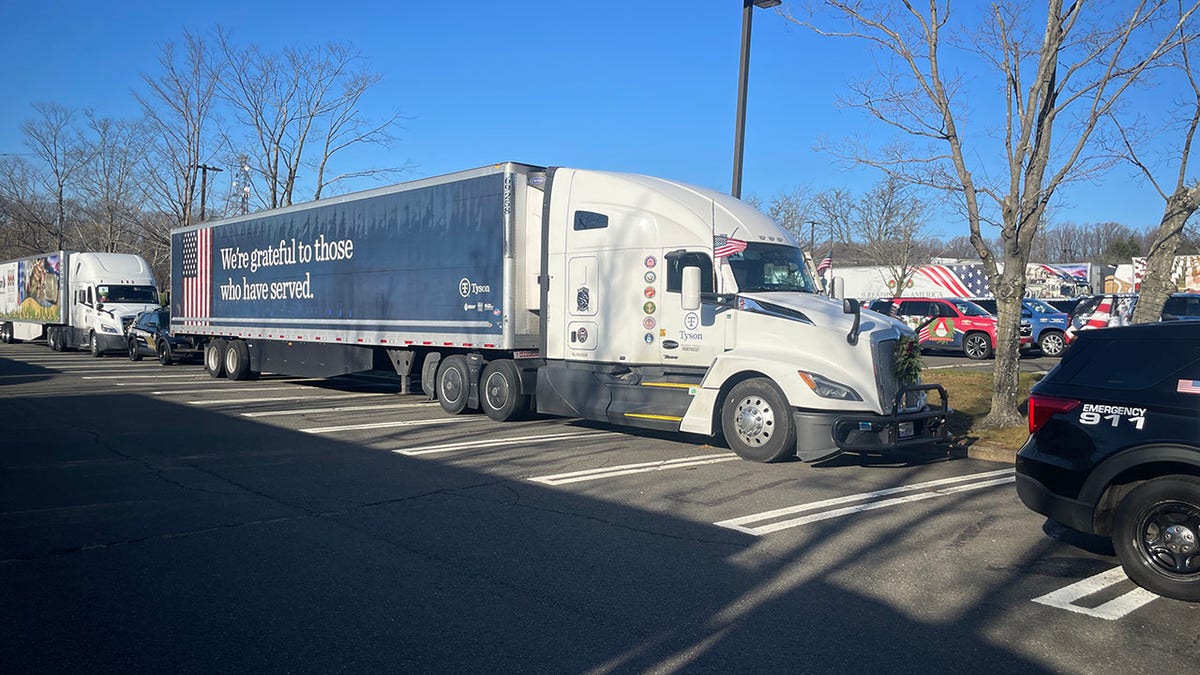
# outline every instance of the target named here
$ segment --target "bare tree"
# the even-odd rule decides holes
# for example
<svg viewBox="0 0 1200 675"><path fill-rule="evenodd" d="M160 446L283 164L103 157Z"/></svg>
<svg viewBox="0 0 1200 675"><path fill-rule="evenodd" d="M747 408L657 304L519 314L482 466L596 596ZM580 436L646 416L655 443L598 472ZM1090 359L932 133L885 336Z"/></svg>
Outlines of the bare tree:
<svg viewBox="0 0 1200 675"><path fill-rule="evenodd" d="M148 153L147 183L158 210L174 215L173 226L187 226L193 222L196 194L197 168L215 153L213 123L216 85L222 74L222 63L212 58L204 39L185 31L184 44L180 47L171 42L161 43L157 60L162 73L141 75L148 91L134 93L145 115L153 144ZM169 250L170 242L169 229L160 224L146 229L145 234L159 247Z"/></svg>
<svg viewBox="0 0 1200 675"><path fill-rule="evenodd" d="M136 122L97 117L89 111L87 115L92 136L88 141L91 160L79 174L79 195L87 219L77 225L74 239L80 249L113 252L137 250L141 237L138 225L147 197L141 171L145 166L146 148L144 127Z"/></svg>
<svg viewBox="0 0 1200 675"><path fill-rule="evenodd" d="M775 195L772 199L767 211L768 216L786 230L799 242L803 245L810 242L810 232L807 228L811 220L812 200L807 187L798 187L788 192Z"/></svg>
<svg viewBox="0 0 1200 675"><path fill-rule="evenodd" d="M67 190L79 171L91 161L89 150L76 126L77 111L52 103L40 103L33 106L40 116L26 122L22 125L26 145L43 165L42 180L45 191L52 197L55 208L54 231L56 238L55 248L63 249L67 240Z"/></svg>
<svg viewBox="0 0 1200 675"><path fill-rule="evenodd" d="M45 252L58 247L57 206L39 190L42 180L31 164L21 156L0 157L0 259L4 259Z"/></svg>
<svg viewBox="0 0 1200 675"><path fill-rule="evenodd" d="M1197 80L1197 71L1190 57L1189 42L1185 38L1189 28L1194 35L1195 27L1184 24L1179 27L1179 61L1173 64L1181 71L1187 83L1186 98L1175 111L1182 111L1185 116L1180 122L1178 166L1173 185L1164 185L1157 180L1151 166L1143 157L1125 125L1118 124L1127 158L1134 164L1165 202L1164 212L1147 252L1145 272L1141 284L1138 301L1132 317L1134 323L1158 322L1167 299L1177 287L1172 275L1175 256L1183 239L1185 225L1200 206L1200 180L1188 177L1190 154L1200 121L1200 85Z"/></svg>
<svg viewBox="0 0 1200 675"><path fill-rule="evenodd" d="M231 146L251 145L251 162L261 180L254 182L260 199L269 208L291 205L304 167L309 165L315 170L314 199L333 184L347 179L402 171L403 167L364 170L329 176L329 166L334 156L352 145L370 143L386 145L394 140L393 131L398 128L399 114L394 114L377 123L364 119L360 101L380 80L379 76L364 70L360 53L349 44L335 43L309 48L287 48L278 54L267 52L255 45L240 48L226 31L218 32L220 48L228 76L220 82L219 94L234 112L234 117L246 134L244 141L238 133L232 133Z"/></svg>
<svg viewBox="0 0 1200 675"><path fill-rule="evenodd" d="M923 234L924 224L924 203L909 193L908 185L892 176L888 176L874 186L859 200L856 209L857 218L850 224L850 232L869 264L887 268L890 279L895 280L896 296L902 295L910 277L914 274L918 265L928 261Z"/></svg>
<svg viewBox="0 0 1200 675"><path fill-rule="evenodd" d="M847 103L889 126L908 141L889 144L880 152L861 146L847 146L841 154L846 159L878 168L904 181L946 192L962 207L974 249L983 263L999 309L996 364L990 412L982 424L999 427L1020 423L1018 384L1020 300L1025 290L1025 271L1034 237L1054 194L1066 181L1106 168L1105 157L1088 154L1094 130L1139 76L1177 45L1181 21L1165 31L1158 25L1170 0L1140 0L1122 17L1111 18L1082 1L1048 0L1042 28L1031 22L1036 6L998 0L986 10L983 26L973 33L953 34L949 2L866 3L859 0L824 0L831 17L815 20L791 18L823 35L856 39L887 55L878 77L852 86L853 97ZM943 52L948 41L957 58L973 57L999 75L1001 99L987 102L990 109L1002 111L997 150L984 151L986 127L973 136L965 133L971 124L992 125L985 114L968 115L964 80L951 69ZM1000 230L1001 251L990 245L982 231L984 223L994 223ZM995 172L994 160L1002 160L1005 168ZM1185 18L1195 11L1194 4L1184 11ZM972 100L986 99L975 91Z"/></svg>

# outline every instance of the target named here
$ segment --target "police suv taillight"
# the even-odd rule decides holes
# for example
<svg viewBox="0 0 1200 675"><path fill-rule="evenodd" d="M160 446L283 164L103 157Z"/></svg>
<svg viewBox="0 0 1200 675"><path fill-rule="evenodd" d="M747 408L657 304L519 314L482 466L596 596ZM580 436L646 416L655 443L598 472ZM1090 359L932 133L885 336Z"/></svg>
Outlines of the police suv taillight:
<svg viewBox="0 0 1200 675"><path fill-rule="evenodd" d="M1045 424L1052 416L1056 414L1069 412L1080 405L1080 401L1076 400L1032 394L1028 402L1028 423L1029 433L1033 434Z"/></svg>

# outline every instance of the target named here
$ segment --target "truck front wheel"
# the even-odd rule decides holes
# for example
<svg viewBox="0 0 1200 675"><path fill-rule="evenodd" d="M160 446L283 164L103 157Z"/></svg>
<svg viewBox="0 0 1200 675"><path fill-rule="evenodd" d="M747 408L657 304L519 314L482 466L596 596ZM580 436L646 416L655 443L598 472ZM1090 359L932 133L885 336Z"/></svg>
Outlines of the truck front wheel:
<svg viewBox="0 0 1200 675"><path fill-rule="evenodd" d="M442 360L437 377L437 396L442 409L451 414L461 414L467 407L470 384L470 372L466 358L456 354Z"/></svg>
<svg viewBox="0 0 1200 675"><path fill-rule="evenodd" d="M97 334L92 330L89 334L89 350L92 357L98 358L102 356L103 352L100 347Z"/></svg>
<svg viewBox="0 0 1200 675"><path fill-rule="evenodd" d="M1127 575L1137 584L1159 595L1186 601L1200 601L1200 478L1179 475L1159 477L1145 482L1126 495L1116 507L1112 537L1114 548Z"/></svg>
<svg viewBox="0 0 1200 675"><path fill-rule="evenodd" d="M204 363L206 372L213 378L219 378L225 376L225 356L226 342L222 339L212 339L206 344L204 352Z"/></svg>
<svg viewBox="0 0 1200 675"><path fill-rule="evenodd" d="M753 378L736 384L725 400L721 413L721 427L730 449L744 459L765 463L781 461L795 455L796 432L790 408L781 392L766 378Z"/></svg>
<svg viewBox="0 0 1200 675"><path fill-rule="evenodd" d="M491 419L503 422L522 418L529 409L530 397L521 393L520 373L513 360L503 359L491 362L484 368L481 378L481 402L483 410Z"/></svg>

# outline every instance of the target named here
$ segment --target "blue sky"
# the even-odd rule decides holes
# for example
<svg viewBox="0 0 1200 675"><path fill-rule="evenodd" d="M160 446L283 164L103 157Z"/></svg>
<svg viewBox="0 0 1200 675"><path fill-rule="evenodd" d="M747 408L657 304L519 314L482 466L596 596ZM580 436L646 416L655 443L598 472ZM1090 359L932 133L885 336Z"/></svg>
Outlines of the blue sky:
<svg viewBox="0 0 1200 675"><path fill-rule="evenodd" d="M159 42L181 41L185 29L204 35L221 24L242 44L253 42L268 48L343 40L353 42L384 79L371 99L380 114L397 109L408 118L399 143L385 156L366 154L354 157L366 167L413 163L410 179L508 160L652 174L725 191L730 189L741 21L740 0L498 2L494 0L364 2L252 1L173 2L0 0L0 87L6 103L0 110L0 153L23 151L20 127L38 101L91 108L103 116L134 116L138 110L130 92L141 86L140 72L153 72ZM858 44L821 38L786 22L769 10L755 12L742 195L764 198L800 187L866 189L880 177L866 168L846 168L813 147L822 139L884 132L878 125L835 104L847 82L870 71L873 62ZM1161 199L1122 166L1099 181L1071 186L1053 218L1081 223L1113 220L1138 228L1159 222ZM966 226L945 215L935 226L942 236L966 235Z"/></svg>

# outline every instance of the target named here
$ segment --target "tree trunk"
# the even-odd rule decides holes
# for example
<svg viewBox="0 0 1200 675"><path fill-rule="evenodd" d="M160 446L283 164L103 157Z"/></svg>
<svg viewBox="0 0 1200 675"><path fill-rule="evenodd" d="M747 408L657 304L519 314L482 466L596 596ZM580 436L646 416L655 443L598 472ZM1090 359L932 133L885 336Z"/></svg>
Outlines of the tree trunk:
<svg viewBox="0 0 1200 675"><path fill-rule="evenodd" d="M1000 283L995 285L993 290L997 303L997 342L995 348L992 398L990 412L980 424L985 428L999 428L1020 424L1023 418L1018 409L1019 401L1019 367L1020 359L1019 330L1026 263L1022 259L1005 263L1003 272L999 275Z"/></svg>
<svg viewBox="0 0 1200 675"><path fill-rule="evenodd" d="M1185 223L1200 205L1200 183L1191 188L1181 187L1167 199L1163 217L1146 260L1145 272L1141 285L1137 304L1132 317L1132 323L1150 323L1159 321L1166 300L1178 288L1171 277L1175 255Z"/></svg>

